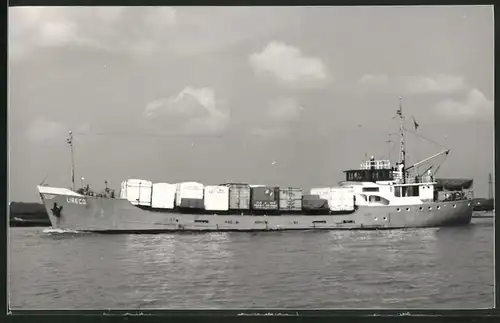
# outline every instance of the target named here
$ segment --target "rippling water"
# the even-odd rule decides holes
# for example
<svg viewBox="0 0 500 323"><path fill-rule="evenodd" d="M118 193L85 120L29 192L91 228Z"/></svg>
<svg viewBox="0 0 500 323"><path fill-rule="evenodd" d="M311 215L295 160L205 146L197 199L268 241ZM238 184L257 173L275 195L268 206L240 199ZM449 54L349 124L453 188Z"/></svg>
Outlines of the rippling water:
<svg viewBox="0 0 500 323"><path fill-rule="evenodd" d="M348 231L174 234L144 235L106 235L62 232L41 228L11 228L9 234L9 283L10 303L11 309L110 309L197 308L475 308L489 308L493 306L494 291L493 268L493 219L475 219L469 227L455 228L380 231Z"/></svg>

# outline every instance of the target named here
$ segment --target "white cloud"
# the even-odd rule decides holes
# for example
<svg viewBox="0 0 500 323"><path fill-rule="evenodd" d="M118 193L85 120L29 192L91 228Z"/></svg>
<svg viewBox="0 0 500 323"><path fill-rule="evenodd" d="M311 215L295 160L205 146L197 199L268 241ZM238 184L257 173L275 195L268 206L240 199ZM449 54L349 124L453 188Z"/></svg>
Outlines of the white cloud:
<svg viewBox="0 0 500 323"><path fill-rule="evenodd" d="M27 134L29 139L34 142L45 142L50 141L54 139L59 140L63 143L67 136L68 130L63 124L56 121L49 120L44 117L39 117L31 122L27 130Z"/></svg>
<svg viewBox="0 0 500 323"><path fill-rule="evenodd" d="M296 20L296 11L279 8L253 8L237 9L229 7L17 7L9 9L9 59L34 58L33 51L43 47L62 49L58 44L64 43L68 47L75 44L80 48L141 58L151 55L166 55L170 58L202 55L211 52L223 50L249 40L263 36ZM52 37L39 36L47 29L53 29ZM63 40L57 42L55 34L59 34ZM74 36L66 43L68 33ZM259 24L254 24L258 18ZM53 27L43 27L48 24Z"/></svg>
<svg viewBox="0 0 500 323"><path fill-rule="evenodd" d="M291 120L299 118L301 111L305 109L300 105L298 103L295 99L291 98L278 98L280 99L275 99L268 102L268 115L272 118L276 120Z"/></svg>
<svg viewBox="0 0 500 323"><path fill-rule="evenodd" d="M463 78L458 76L452 75L441 74L425 76L424 75L404 76L390 76L383 74L366 74L359 79L358 84L362 86L366 89L396 91L402 95L407 94L428 94L432 93L437 94L450 94L460 92L466 90L467 86Z"/></svg>
<svg viewBox="0 0 500 323"><path fill-rule="evenodd" d="M9 56L15 59L24 53L38 47L58 47L70 44L86 45L101 49L123 49L138 53L149 53L150 47L141 48L145 43L150 45L149 41L166 32L166 29L176 23L176 9L170 7L152 8L141 8L142 15L134 15L138 18L133 20L133 26L125 37L116 37L120 31L130 25L131 9L123 7L16 7L9 9Z"/></svg>
<svg viewBox="0 0 500 323"><path fill-rule="evenodd" d="M249 58L250 63L257 74L268 74L273 76L278 80L287 84L306 86L316 85L324 83L327 79L327 73L325 65L320 58L312 57L305 57L299 49L279 42L273 41L268 44L261 52L257 53L251 54Z"/></svg>
<svg viewBox="0 0 500 323"><path fill-rule="evenodd" d="M477 89L472 87L461 76L443 74L406 76L390 76L383 74L366 74L358 80L358 85L366 90L383 91L391 91L398 95L413 94L435 94L445 96L452 96L462 95L466 98L461 101L449 98L444 99L434 105L434 111L443 116L456 118L467 117L473 117L480 118L484 116L491 117L493 110L493 102L487 99L483 93Z"/></svg>
<svg viewBox="0 0 500 323"><path fill-rule="evenodd" d="M167 117L171 120L176 120L180 122L176 126L180 127L183 132L191 133L212 133L222 131L227 127L229 120L229 115L218 108L215 92L213 89L207 87L199 88L194 88L188 86L175 96L162 99L151 102L146 106L145 112L146 116L153 119Z"/></svg>
<svg viewBox="0 0 500 323"><path fill-rule="evenodd" d="M438 103L435 107L437 112L445 116L457 118L468 117L491 118L493 115L493 102L487 99L483 93L477 89L471 89L463 101L459 101L450 99L446 99Z"/></svg>

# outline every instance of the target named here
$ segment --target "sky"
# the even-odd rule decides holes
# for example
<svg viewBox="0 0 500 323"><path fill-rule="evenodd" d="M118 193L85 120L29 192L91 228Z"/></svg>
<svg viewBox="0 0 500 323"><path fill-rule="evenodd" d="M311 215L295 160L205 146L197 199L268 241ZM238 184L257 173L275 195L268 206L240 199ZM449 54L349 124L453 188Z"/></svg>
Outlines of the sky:
<svg viewBox="0 0 500 323"><path fill-rule="evenodd" d="M46 178L45 183L55 186L71 187L71 156L66 140L69 130L73 131L76 184L84 177L85 183L98 190L103 189L105 179L118 191L121 181L131 178L173 183L192 180L208 184L217 184L231 181L306 188L332 186L345 179L343 170L356 169L369 156L396 162L398 157L398 120L394 119L401 97L405 120L408 165L448 148L451 154L432 160L440 166L437 177L474 178L475 196L488 196L488 173L494 172L493 71L493 6L414 6L403 7L10 7L8 19L9 90L8 113L9 141L9 200L14 201L39 201L35 186ZM415 132L413 119L420 125Z"/></svg>

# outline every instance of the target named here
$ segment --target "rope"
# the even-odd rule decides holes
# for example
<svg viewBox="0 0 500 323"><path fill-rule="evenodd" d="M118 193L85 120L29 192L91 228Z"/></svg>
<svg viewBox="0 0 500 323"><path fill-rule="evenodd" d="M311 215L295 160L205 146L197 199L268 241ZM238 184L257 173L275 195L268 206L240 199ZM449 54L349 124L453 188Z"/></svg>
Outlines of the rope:
<svg viewBox="0 0 500 323"><path fill-rule="evenodd" d="M440 163L434 172L434 176L436 174L441 166L445 161L448 156L448 154L445 154L443 161Z"/></svg>
<svg viewBox="0 0 500 323"><path fill-rule="evenodd" d="M411 133L416 136L428 141L442 148L447 148L447 147L433 140L423 136L411 130L404 128L405 130L406 131Z"/></svg>
<svg viewBox="0 0 500 323"><path fill-rule="evenodd" d="M95 136L118 137L123 137L127 136L140 137L161 137L180 138L184 137L185 138L191 138L195 137L202 138L221 138L225 136L221 135L216 135L198 134L194 134L164 133L141 133L119 132L96 132L92 133L86 132L77 132L73 134L80 136Z"/></svg>

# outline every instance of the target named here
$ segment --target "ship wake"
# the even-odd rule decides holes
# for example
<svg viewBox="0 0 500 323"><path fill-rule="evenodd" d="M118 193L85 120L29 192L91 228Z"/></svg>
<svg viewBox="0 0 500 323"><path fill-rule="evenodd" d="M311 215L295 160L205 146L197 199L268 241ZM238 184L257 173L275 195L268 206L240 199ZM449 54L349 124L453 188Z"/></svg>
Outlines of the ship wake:
<svg viewBox="0 0 500 323"><path fill-rule="evenodd" d="M44 235L45 234L54 235L65 235L84 234L88 234L88 232L70 229L52 228L47 228L43 230Z"/></svg>

